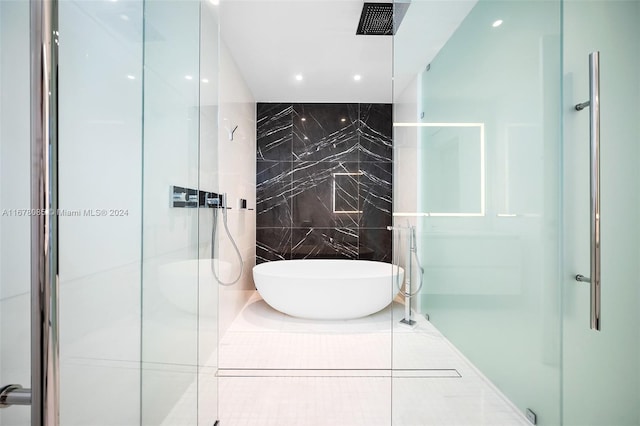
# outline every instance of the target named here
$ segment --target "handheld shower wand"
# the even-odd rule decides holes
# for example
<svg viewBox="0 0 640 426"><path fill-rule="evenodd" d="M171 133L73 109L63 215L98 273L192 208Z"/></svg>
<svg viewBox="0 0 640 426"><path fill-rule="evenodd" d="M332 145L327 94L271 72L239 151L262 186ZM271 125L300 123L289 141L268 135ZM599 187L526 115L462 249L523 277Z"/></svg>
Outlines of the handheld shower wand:
<svg viewBox="0 0 640 426"><path fill-rule="evenodd" d="M211 244L211 269L214 276L220 285L226 286L230 286L238 282L242 275L244 267L244 261L236 243L232 236L228 227L226 198L227 199L226 193L222 193L220 198L214 198L208 201L209 205L213 206L213 218ZM222 209L223 224L227 235L232 245L239 260L240 266L238 274L234 280L227 282L222 281L218 276L215 270L215 245L216 239L218 210Z"/></svg>

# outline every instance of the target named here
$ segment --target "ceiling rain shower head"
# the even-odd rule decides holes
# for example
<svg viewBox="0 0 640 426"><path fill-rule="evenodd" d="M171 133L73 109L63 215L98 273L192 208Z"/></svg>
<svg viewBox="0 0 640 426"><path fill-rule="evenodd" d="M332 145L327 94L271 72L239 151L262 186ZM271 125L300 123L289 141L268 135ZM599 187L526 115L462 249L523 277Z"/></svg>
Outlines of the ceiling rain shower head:
<svg viewBox="0 0 640 426"><path fill-rule="evenodd" d="M359 23L357 28L356 35L392 35L396 33L410 3L409 2L395 3L376 3L364 2L362 11Z"/></svg>

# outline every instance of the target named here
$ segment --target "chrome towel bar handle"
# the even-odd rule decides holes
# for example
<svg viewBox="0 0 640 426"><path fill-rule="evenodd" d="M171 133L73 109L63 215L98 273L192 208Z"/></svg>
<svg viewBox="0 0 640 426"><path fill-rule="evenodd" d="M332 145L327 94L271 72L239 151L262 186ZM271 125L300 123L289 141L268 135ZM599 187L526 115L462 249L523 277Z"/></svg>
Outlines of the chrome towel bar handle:
<svg viewBox="0 0 640 426"><path fill-rule="evenodd" d="M601 331L601 248L600 223L601 219L600 210L600 74L599 51L589 53L589 101L575 105L575 110L580 111L588 107L590 111L590 278L579 274L575 276L576 281L590 283L590 328L597 331Z"/></svg>

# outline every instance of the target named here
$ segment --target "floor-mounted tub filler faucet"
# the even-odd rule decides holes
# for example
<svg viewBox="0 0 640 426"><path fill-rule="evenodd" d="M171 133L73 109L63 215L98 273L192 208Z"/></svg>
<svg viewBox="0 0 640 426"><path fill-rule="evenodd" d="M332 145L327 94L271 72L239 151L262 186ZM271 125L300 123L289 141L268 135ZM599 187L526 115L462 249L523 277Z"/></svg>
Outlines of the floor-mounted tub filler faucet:
<svg viewBox="0 0 640 426"><path fill-rule="evenodd" d="M416 327L416 321L412 319L411 301L412 297L418 294L423 286L424 268L421 266L417 250L417 242L415 226L406 225L406 227L398 226L387 226L388 231L399 231L393 234L399 238L400 231L404 230L408 230L406 265L407 272L403 295L405 298L405 312L404 317L399 323L412 327ZM418 269L420 278L418 288L412 292L412 280L413 264L414 258ZM395 286L401 291L401 284L399 281L399 274L396 274Z"/></svg>

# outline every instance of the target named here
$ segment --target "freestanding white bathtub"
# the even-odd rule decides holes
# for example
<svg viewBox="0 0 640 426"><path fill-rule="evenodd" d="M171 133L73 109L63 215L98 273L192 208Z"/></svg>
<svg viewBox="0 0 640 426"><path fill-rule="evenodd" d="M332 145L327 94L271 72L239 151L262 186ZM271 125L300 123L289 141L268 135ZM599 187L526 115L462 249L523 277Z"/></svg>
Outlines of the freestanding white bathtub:
<svg viewBox="0 0 640 426"><path fill-rule="evenodd" d="M352 319L369 315L381 310L390 304L398 292L395 282L397 276L402 283L404 269L388 263L360 260L326 259L305 259L303 260L284 260L268 262L257 265L253 268L254 281L258 291L267 304L279 311L292 316L311 319Z"/></svg>

